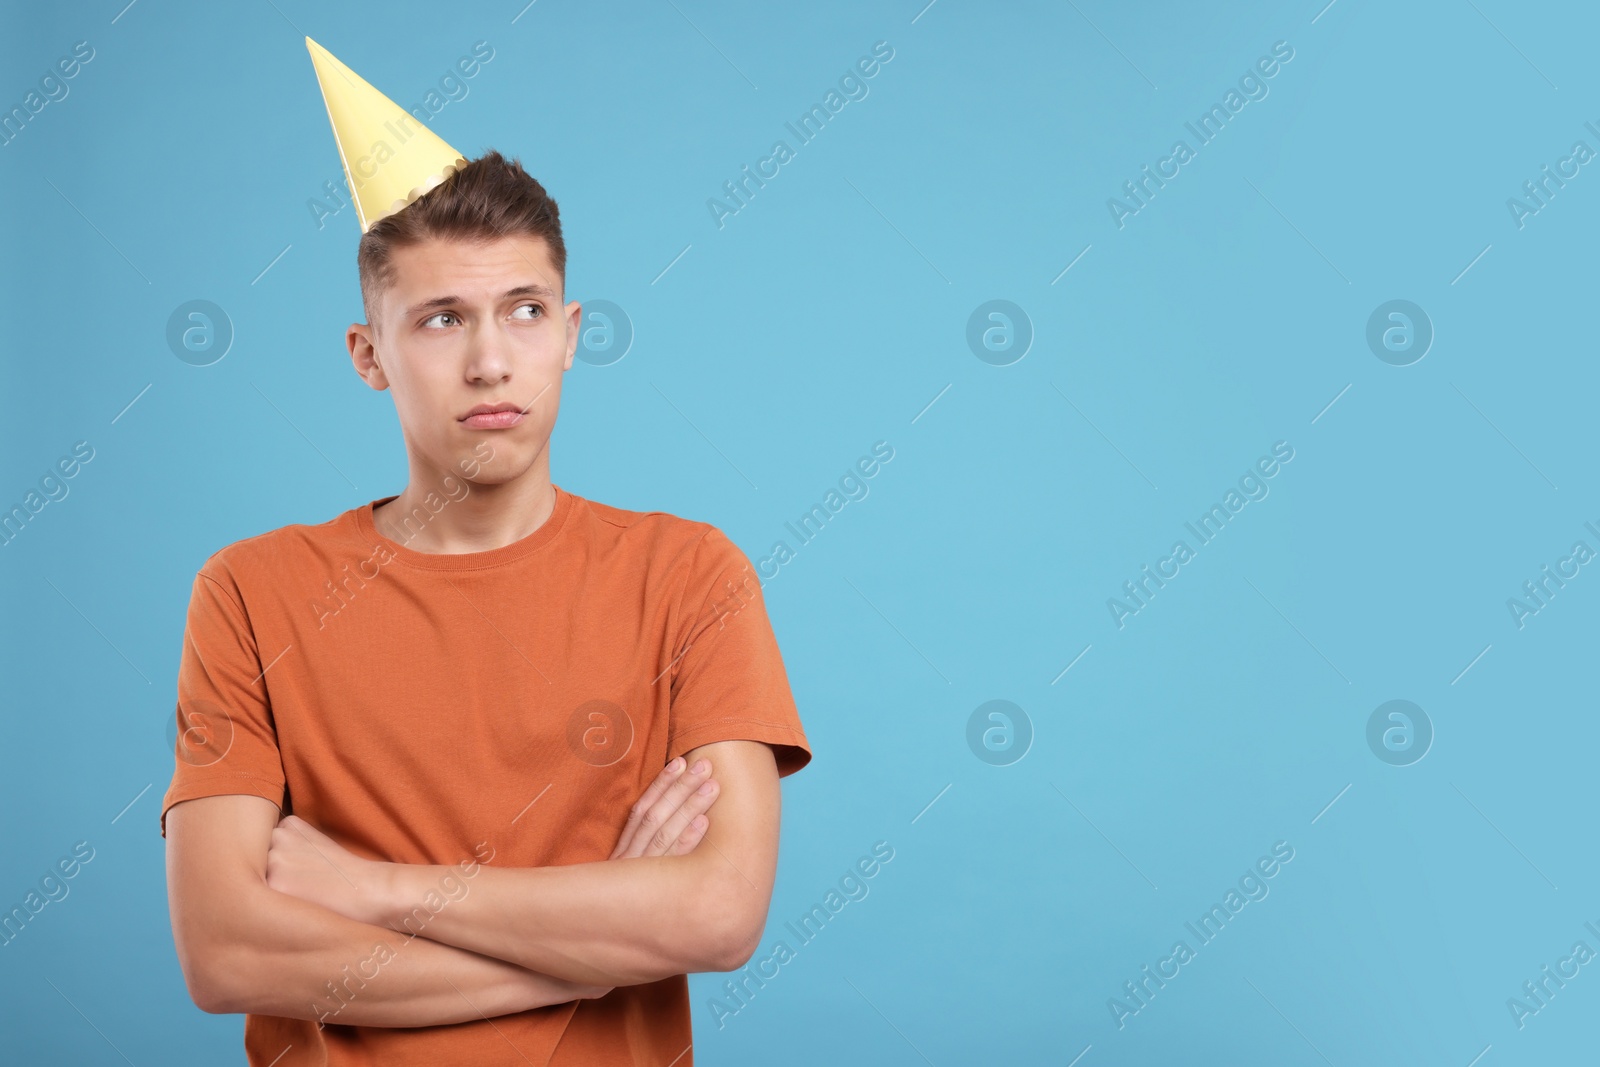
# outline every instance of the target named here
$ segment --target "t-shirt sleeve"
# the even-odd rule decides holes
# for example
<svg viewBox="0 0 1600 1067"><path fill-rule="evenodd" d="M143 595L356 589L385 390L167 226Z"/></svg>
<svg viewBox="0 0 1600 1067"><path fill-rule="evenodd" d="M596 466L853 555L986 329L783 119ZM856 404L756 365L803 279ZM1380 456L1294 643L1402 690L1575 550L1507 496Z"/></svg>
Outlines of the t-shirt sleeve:
<svg viewBox="0 0 1600 1067"><path fill-rule="evenodd" d="M164 838L166 813L175 803L207 796L233 794L258 795L284 808L285 780L260 652L232 573L213 556L198 572L191 591L177 682L175 770L160 811L160 831Z"/></svg>
<svg viewBox="0 0 1600 1067"><path fill-rule="evenodd" d="M683 594L684 614L674 653L667 760L701 745L720 740L746 739L764 742L773 748L780 778L806 767L812 754L799 717L756 574L742 550L714 526L699 541L693 555L690 580Z"/></svg>

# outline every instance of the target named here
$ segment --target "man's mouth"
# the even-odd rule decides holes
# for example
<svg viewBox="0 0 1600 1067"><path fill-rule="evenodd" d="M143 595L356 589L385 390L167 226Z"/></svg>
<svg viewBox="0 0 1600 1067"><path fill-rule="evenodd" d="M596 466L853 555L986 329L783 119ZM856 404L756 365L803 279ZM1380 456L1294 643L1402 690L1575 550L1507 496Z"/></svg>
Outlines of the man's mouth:
<svg viewBox="0 0 1600 1067"><path fill-rule="evenodd" d="M521 422L525 417L523 410L517 405L507 402L492 404L480 404L470 410L460 421L466 426L473 428L494 429L511 427Z"/></svg>

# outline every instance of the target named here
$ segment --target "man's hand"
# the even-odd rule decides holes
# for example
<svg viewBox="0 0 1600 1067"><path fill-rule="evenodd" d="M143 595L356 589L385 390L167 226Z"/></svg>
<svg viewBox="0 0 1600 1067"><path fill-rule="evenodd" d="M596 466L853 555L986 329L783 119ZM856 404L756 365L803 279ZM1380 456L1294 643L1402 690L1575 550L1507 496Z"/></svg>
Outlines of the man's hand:
<svg viewBox="0 0 1600 1067"><path fill-rule="evenodd" d="M266 882L270 888L327 908L350 919L381 926L381 910L376 906L380 897L383 864L356 856L300 817L288 815L281 818L272 832L266 862Z"/></svg>
<svg viewBox="0 0 1600 1067"><path fill-rule="evenodd" d="M710 775L711 767L703 758L685 772L685 759L679 756L669 763L635 803L610 859L688 854L703 840L710 819L705 813L716 800L718 785Z"/></svg>

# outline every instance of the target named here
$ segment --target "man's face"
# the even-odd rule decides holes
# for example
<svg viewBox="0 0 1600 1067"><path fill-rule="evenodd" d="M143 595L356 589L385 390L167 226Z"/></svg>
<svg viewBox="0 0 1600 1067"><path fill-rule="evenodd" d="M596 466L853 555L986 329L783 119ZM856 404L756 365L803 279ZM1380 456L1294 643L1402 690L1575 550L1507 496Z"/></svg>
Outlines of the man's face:
<svg viewBox="0 0 1600 1067"><path fill-rule="evenodd" d="M498 485L521 476L543 456L557 413L563 372L573 365L581 308L577 301L562 306L563 283L551 263L544 239L517 236L481 243L436 239L394 251L395 283L380 295L376 323L351 325L346 337L358 372L375 389L391 389L415 476L461 476L461 461L489 453L481 443L492 445L492 459L478 468L471 481ZM468 418L475 406L511 404L511 415Z"/></svg>

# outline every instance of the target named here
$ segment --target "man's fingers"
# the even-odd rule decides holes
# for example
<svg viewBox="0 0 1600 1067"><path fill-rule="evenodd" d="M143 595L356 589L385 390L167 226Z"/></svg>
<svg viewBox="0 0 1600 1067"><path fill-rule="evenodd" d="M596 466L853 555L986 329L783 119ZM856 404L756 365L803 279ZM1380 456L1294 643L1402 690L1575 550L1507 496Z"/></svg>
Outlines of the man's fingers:
<svg viewBox="0 0 1600 1067"><path fill-rule="evenodd" d="M643 819L644 813L654 806L670 785L680 777L684 770L684 757L677 757L666 765L630 810L629 818L620 836L611 858L618 858L627 853L633 837Z"/></svg>
<svg viewBox="0 0 1600 1067"><path fill-rule="evenodd" d="M672 855L684 855L693 852L703 838L709 826L709 819L707 815L701 814L692 819L667 854Z"/></svg>
<svg viewBox="0 0 1600 1067"><path fill-rule="evenodd" d="M668 815L657 830L645 840L643 855L656 856L669 854L689 825L709 808L717 796L718 785L713 779L707 778L687 796L679 807ZM670 801L664 800L662 805Z"/></svg>
<svg viewBox="0 0 1600 1067"><path fill-rule="evenodd" d="M656 795L653 803L646 801L664 778L659 778L633 808L623 838L612 858L630 858L645 855L664 855L694 816L704 811L715 796L715 785L709 796L695 792L709 779L711 771L709 761L702 759L696 765L666 779L665 788Z"/></svg>
<svg viewBox="0 0 1600 1067"><path fill-rule="evenodd" d="M706 797L696 791L709 779L710 769L706 760L697 762L701 768L698 772L692 766L677 778L648 811L644 813L625 854L630 857L664 855L689 821L707 807Z"/></svg>

